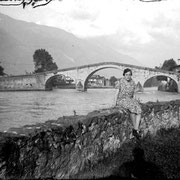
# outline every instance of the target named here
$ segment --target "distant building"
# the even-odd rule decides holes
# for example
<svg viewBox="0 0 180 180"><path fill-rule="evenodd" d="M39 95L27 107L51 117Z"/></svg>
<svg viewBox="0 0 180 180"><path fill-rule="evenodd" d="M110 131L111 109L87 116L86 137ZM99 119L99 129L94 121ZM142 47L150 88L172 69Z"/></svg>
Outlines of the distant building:
<svg viewBox="0 0 180 180"><path fill-rule="evenodd" d="M67 76L65 78L66 83L70 84L74 82L75 81L71 78Z"/></svg>
<svg viewBox="0 0 180 180"><path fill-rule="evenodd" d="M109 87L110 85L111 87L111 83L109 79L106 79L105 82L105 86Z"/></svg>
<svg viewBox="0 0 180 180"><path fill-rule="evenodd" d="M90 87L94 86L95 87L101 87L106 86L106 78L103 76L97 75L93 75L89 78L88 82L88 86Z"/></svg>

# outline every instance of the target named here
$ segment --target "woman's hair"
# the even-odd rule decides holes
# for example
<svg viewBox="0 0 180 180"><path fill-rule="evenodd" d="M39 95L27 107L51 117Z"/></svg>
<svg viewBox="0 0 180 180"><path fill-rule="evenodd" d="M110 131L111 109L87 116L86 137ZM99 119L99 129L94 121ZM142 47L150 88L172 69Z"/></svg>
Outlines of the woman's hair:
<svg viewBox="0 0 180 180"><path fill-rule="evenodd" d="M127 68L125 70L124 68L123 75L124 77L126 73L129 72L130 72L132 76L132 72L131 69Z"/></svg>

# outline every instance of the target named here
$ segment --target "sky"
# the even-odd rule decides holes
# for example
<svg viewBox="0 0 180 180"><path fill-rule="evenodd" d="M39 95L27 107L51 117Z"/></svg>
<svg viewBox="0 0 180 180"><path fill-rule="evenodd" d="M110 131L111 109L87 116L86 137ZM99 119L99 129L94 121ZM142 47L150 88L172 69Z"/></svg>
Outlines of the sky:
<svg viewBox="0 0 180 180"><path fill-rule="evenodd" d="M26 6L24 10L21 6L17 7L7 6L9 7L0 6L0 12L16 19L36 23L42 25L46 25L56 27L72 33L81 38L88 38L105 36L109 37L116 50L124 54L131 56L136 59L141 63L146 66L152 67L161 65L166 60L173 58L178 64L178 60L180 57L180 53L179 49L180 45L180 0L164 0L157 2L142 2L138 0L61 0L63 1L55 0L48 4L48 5L36 8L32 8L31 6Z"/></svg>

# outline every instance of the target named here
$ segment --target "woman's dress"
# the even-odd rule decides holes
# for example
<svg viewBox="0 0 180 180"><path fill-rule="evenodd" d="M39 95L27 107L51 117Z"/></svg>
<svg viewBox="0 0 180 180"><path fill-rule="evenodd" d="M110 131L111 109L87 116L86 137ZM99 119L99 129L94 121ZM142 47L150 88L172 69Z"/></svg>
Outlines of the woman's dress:
<svg viewBox="0 0 180 180"><path fill-rule="evenodd" d="M117 97L116 106L119 106L129 110L131 113L140 114L142 112L139 102L135 99L133 98L135 90L136 85L134 81L132 79L129 81L128 82L125 78L121 78L118 82L115 87L117 89L119 89L118 95Z"/></svg>

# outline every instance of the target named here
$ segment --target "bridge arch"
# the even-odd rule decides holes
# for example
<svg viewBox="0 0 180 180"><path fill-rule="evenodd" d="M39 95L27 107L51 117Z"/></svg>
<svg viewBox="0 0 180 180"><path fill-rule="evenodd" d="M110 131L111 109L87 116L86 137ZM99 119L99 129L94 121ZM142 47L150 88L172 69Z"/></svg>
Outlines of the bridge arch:
<svg viewBox="0 0 180 180"><path fill-rule="evenodd" d="M66 75L60 74L56 74L52 76L51 76L46 80L45 85L45 89L46 91L54 89L53 88L54 83L53 85L53 79L55 79L57 77L61 77L63 79L67 78L64 76Z"/></svg>
<svg viewBox="0 0 180 180"><path fill-rule="evenodd" d="M100 67L96 69L91 72L90 73L90 74L86 76L84 83L84 91L87 91L87 86L89 78L94 74L99 71L105 69L111 69L109 68L117 69L121 71L123 70L118 66L113 66L115 65L109 66L111 65L105 67Z"/></svg>
<svg viewBox="0 0 180 180"><path fill-rule="evenodd" d="M145 83L149 80L155 77L164 77L169 78L169 82L171 86L173 82L174 90L173 88L173 92L178 92L178 81L169 75L163 74L158 74L156 75L152 75L147 78L145 78L145 80L143 84L142 85L144 88ZM163 78L161 78L162 80L163 82Z"/></svg>
<svg viewBox="0 0 180 180"><path fill-rule="evenodd" d="M149 79L155 76L165 76L173 80L175 83L177 87L177 89L178 93L180 88L178 80L177 75L174 74L174 73L166 71L159 71L155 69L150 68L146 68L140 67L141 68L132 65L115 63L111 63L105 64L107 63L100 65L92 67L92 68L87 67L88 69L85 77L83 77L81 83L82 83L82 87L83 91L85 91L87 90L87 86L88 80L92 75L98 71L102 70L103 69L111 68L120 70L119 78L120 77L122 77L123 71L125 68L129 68L132 70L133 74L133 78L138 85L139 82L142 86L143 87L145 82Z"/></svg>

